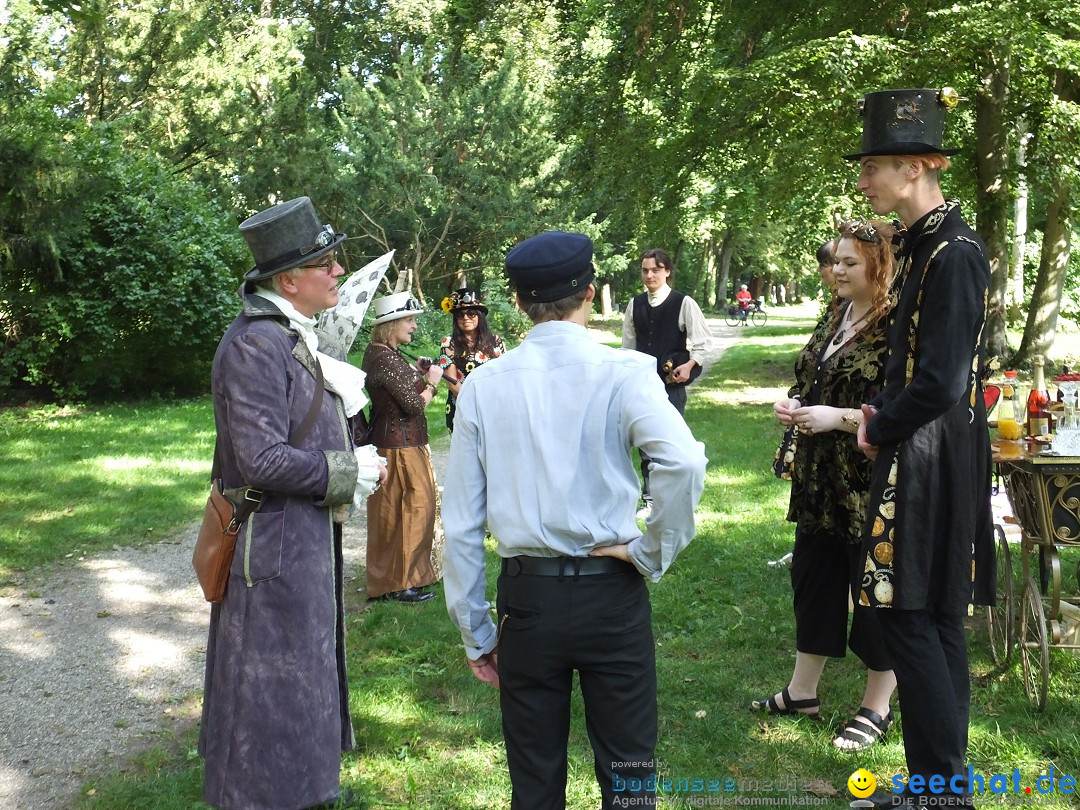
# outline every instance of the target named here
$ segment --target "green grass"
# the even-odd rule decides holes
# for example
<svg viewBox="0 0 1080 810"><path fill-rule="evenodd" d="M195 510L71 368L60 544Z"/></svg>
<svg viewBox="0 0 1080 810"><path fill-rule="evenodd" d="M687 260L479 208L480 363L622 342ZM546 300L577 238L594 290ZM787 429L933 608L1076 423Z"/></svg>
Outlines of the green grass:
<svg viewBox="0 0 1080 810"><path fill-rule="evenodd" d="M9 583L20 572L37 565L91 553L107 547L161 540L200 517L215 439L209 397L199 400L100 407L49 407L0 411L0 539L0 584Z"/></svg>
<svg viewBox="0 0 1080 810"><path fill-rule="evenodd" d="M743 336L693 389L686 417L709 455L706 489L699 512L699 534L666 577L652 588L659 677L661 776L676 779L809 779L835 788L833 807L848 806L847 778L857 767L869 768L881 782L904 770L903 748L898 732L866 754L844 756L828 744L836 728L856 710L865 674L854 657L829 663L820 690L826 724L788 718L768 719L747 710L749 700L779 689L789 676L794 654L788 570L766 565L791 549L793 530L785 520L788 485L771 477L770 462L781 432L771 414L771 404L787 388L793 357L807 331L780 320ZM496 692L475 681L466 668L459 639L439 601L419 607L381 603L367 611L354 591L348 621L351 694L359 748L343 758L343 781L375 809L507 808L509 792ZM1057 774L1080 774L1080 704L1075 700L1080 658L1052 649L1049 706L1045 713L1033 712L1023 692L1017 662L1005 674L993 670L979 611L970 621L973 698L969 762L976 772L987 775L1020 769L1026 786L1052 766ZM86 786L81 808L199 808L201 766L195 753L192 730L113 775ZM599 804L579 699L574 699L568 804L573 810L591 810ZM433 427L440 422L441 402L428 413ZM489 594L494 594L495 564L489 565Z"/></svg>
<svg viewBox="0 0 1080 810"><path fill-rule="evenodd" d="M188 401L139 403L101 407L78 406L0 409L0 588L18 582L23 571L49 563L73 559L115 546L128 546L167 539L200 519L207 492L214 444L213 412L210 396ZM428 407L427 416L433 441L448 435L443 418L445 395L442 391Z"/></svg>

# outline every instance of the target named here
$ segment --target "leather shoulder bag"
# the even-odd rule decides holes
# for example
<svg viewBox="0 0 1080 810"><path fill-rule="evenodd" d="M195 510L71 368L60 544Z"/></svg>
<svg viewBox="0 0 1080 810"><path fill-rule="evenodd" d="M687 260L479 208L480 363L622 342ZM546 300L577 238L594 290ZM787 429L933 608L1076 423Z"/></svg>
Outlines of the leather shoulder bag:
<svg viewBox="0 0 1080 810"><path fill-rule="evenodd" d="M217 604L224 600L239 530L245 521L262 505L263 491L249 487L240 487L243 496L239 506L225 496L220 475L220 444L216 441L211 476L211 488L193 553L192 564L206 601ZM318 417L324 393L324 379L321 366L316 359L316 392L304 420L287 442L291 446L297 447L309 433Z"/></svg>

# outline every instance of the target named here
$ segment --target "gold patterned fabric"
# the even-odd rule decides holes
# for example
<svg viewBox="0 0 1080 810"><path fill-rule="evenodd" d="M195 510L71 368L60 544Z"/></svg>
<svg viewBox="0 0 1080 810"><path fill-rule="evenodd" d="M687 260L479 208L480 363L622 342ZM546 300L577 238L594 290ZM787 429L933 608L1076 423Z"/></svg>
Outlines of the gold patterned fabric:
<svg viewBox="0 0 1080 810"><path fill-rule="evenodd" d="M874 404L881 408L867 426L868 439L880 449L874 466L863 543L864 565L858 600L864 606L915 610L933 607L951 612L964 611L969 603L993 604L994 563L990 503L990 449L981 381L983 366L983 334L990 270L979 239L961 218L957 204L950 200L924 217L901 236L897 281L893 291L896 304L888 319L889 351L882 394Z"/></svg>
<svg viewBox="0 0 1080 810"><path fill-rule="evenodd" d="M858 542L865 522L872 463L858 448L855 434L837 430L809 435L800 432L792 477L792 489L787 519L798 524L800 530L807 532L830 532L851 542ZM818 323L808 343L797 357L795 369L796 384L789 392L789 396L799 395L804 403L856 409L876 396L882 381L886 344L884 320L869 332L851 339L824 361L820 357L836 333L840 319L828 312Z"/></svg>

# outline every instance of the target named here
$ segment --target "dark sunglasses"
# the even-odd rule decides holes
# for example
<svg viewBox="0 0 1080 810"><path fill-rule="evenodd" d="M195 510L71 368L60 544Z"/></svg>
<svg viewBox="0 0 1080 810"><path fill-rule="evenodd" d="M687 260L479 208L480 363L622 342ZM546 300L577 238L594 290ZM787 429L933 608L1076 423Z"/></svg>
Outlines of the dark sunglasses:
<svg viewBox="0 0 1080 810"><path fill-rule="evenodd" d="M472 318L478 318L480 314L480 311L476 309L466 309L455 312L455 318L462 319L467 317Z"/></svg>

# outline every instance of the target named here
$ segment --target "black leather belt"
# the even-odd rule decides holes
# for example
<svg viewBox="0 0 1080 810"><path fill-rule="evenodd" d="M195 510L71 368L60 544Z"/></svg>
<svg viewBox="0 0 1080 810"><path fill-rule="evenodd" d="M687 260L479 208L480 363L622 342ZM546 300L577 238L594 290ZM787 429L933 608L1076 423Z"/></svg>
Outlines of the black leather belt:
<svg viewBox="0 0 1080 810"><path fill-rule="evenodd" d="M605 556L587 557L537 557L517 556L502 559L502 572L509 576L551 576L566 577L620 573L636 570L633 566L617 558Z"/></svg>

